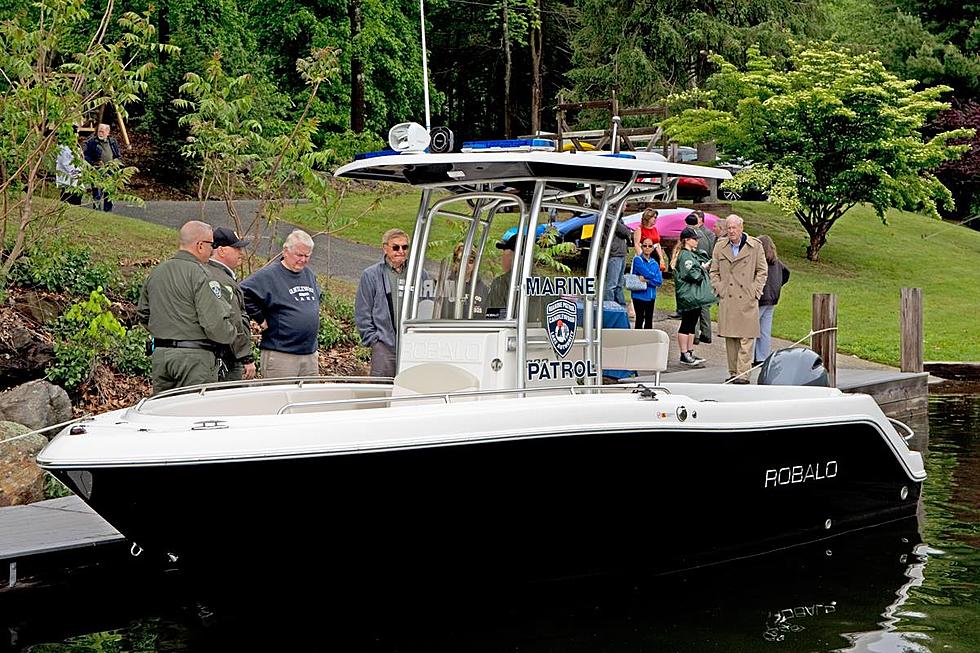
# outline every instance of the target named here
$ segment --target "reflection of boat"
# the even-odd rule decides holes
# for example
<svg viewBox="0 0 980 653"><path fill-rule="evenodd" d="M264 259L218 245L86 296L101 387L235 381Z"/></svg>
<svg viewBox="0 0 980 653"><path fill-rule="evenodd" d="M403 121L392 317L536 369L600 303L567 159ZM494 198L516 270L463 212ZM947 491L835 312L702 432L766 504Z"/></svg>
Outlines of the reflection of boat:
<svg viewBox="0 0 980 653"><path fill-rule="evenodd" d="M524 151L512 152L383 155L356 161L338 170L339 176L411 184L422 190L402 307L398 373L395 379L270 380L176 390L144 400L135 407L98 416L62 432L37 459L129 538L146 549L217 567L278 553L297 563L320 562L350 570L363 566L480 567L546 574L622 565L677 569L815 540L914 514L924 473L921 456L911 450L871 398L827 388L672 384L665 387L601 386L602 361L621 369L665 370L668 345L662 331L604 330L601 303L609 227L628 200L644 196L635 186L637 175L692 175L691 166L623 155ZM551 209L600 215L585 274L555 277L536 268L547 256L534 236L539 219ZM473 261L472 285L487 269L501 270L477 313L474 287L456 283L451 290L423 272L445 248L462 242L458 260ZM499 215L519 222L513 242L494 247L489 235ZM698 174L726 178L728 172L698 168ZM563 340L556 329L561 323L576 337ZM502 185L520 189L513 193L487 189ZM665 537L673 543L669 550L656 547ZM575 298L585 306L579 319Z"/></svg>
<svg viewBox="0 0 980 653"><path fill-rule="evenodd" d="M30 590L0 597L0 631L16 636L20 647L72 637L80 644L86 640L78 634L112 629L127 642L142 634L144 641L167 641L171 648L207 649L202 640L233 649L297 650L330 647L358 651L561 651L595 650L597 643L616 642L622 650L771 653L774 646L786 651L875 650L916 650L912 636L895 621L910 590L921 578L926 564L913 553L919 548L914 518L837 538L833 543L800 547L768 556L670 576L628 575L565 579L541 583L508 582L470 584L467 578L389 586L381 593L374 578L338 592L336 586L310 600L308 576L295 579L304 591L279 593L269 602L268 588L251 577L232 587L200 590L178 574L137 574L130 563L127 575L102 570L34 595ZM206 625L196 619L204 604L208 612Z"/></svg>

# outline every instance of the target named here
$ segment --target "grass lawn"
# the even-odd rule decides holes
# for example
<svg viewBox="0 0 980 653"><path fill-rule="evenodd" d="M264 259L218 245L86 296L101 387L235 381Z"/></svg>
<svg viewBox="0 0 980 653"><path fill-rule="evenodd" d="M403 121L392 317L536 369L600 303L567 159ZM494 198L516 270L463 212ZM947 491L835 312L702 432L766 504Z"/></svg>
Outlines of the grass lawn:
<svg viewBox="0 0 980 653"><path fill-rule="evenodd" d="M812 293L835 293L838 298L838 346L842 352L896 366L900 359L899 329L900 289L906 286L923 288L925 324L925 359L930 360L980 360L978 317L980 309L980 232L930 219L917 214L898 211L888 212L888 225L882 224L869 207L857 207L838 221L829 234L829 243L821 250L819 263L805 260L806 235L796 220L764 202L737 202L734 209L746 220L746 231L752 235L770 234L792 275L775 313L773 335L795 341L810 331ZM396 225L411 233L418 207L418 193L401 193L385 198L378 207L365 213L375 196L358 192L347 197L341 210L346 216L357 217L357 222L336 235L361 243L379 244L380 235L388 228ZM302 205L291 209L285 219L302 224L314 231L323 227L310 223ZM658 299L658 309L673 309L672 289L668 283Z"/></svg>

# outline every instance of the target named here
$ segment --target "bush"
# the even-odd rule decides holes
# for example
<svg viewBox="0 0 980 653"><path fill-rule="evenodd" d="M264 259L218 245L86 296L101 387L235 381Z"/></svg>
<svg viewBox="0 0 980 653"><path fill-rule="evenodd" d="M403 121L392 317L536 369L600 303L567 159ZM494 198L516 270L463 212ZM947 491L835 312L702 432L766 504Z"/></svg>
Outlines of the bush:
<svg viewBox="0 0 980 653"><path fill-rule="evenodd" d="M150 378L152 370L152 360L146 353L146 343L150 335L141 325L128 330L121 340L117 349L112 353L111 363L119 373Z"/></svg>
<svg viewBox="0 0 980 653"><path fill-rule="evenodd" d="M92 252L88 248L69 244L64 241L57 241L44 247L34 245L16 261L10 272L10 282L23 286L56 292L68 292L74 295L85 295L100 287L108 289L117 275L111 264L92 261Z"/></svg>
<svg viewBox="0 0 980 653"><path fill-rule="evenodd" d="M55 361L47 370L48 380L63 386L68 391L76 391L89 380L97 363L106 359L119 348L127 333L110 310L110 303L100 287L91 292L87 300L72 305L55 323L53 329L56 339L54 347Z"/></svg>
<svg viewBox="0 0 980 653"><path fill-rule="evenodd" d="M356 344L359 340L356 330L349 326L344 324L331 315L325 314L321 314L320 319L320 326L318 332L318 346L324 349L329 349L338 346L350 344Z"/></svg>

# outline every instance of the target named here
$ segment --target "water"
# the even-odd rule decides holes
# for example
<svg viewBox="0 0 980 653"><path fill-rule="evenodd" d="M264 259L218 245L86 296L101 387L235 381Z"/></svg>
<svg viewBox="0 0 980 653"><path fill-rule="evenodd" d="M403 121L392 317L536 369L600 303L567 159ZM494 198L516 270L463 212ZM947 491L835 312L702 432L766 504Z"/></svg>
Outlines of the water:
<svg viewBox="0 0 980 653"><path fill-rule="evenodd" d="M809 652L842 651L885 653L980 652L980 394L935 396L930 400L928 472L920 518L806 548L667 577L595 578L502 586L492 589L467 587L463 579L452 586L365 587L337 596L328 583L298 579L289 593L262 584L274 570L258 561L247 586L223 593L197 588L179 574L137 574L130 566L117 573L104 569L78 573L65 582L24 592L0 594L0 649L40 652L267 650L330 650L383 652L446 651L470 653L506 651Z"/></svg>

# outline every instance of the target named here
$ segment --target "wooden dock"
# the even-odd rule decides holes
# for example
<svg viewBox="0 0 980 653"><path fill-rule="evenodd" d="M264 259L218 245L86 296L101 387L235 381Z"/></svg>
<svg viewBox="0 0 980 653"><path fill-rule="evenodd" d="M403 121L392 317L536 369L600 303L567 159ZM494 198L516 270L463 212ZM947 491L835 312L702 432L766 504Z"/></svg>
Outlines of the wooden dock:
<svg viewBox="0 0 980 653"><path fill-rule="evenodd" d="M19 506L0 508L0 588L11 588L17 585L19 578L43 565L49 566L61 560L90 558L97 548L101 550L110 545L116 545L121 548L126 544L124 537L77 497L70 496Z"/></svg>

